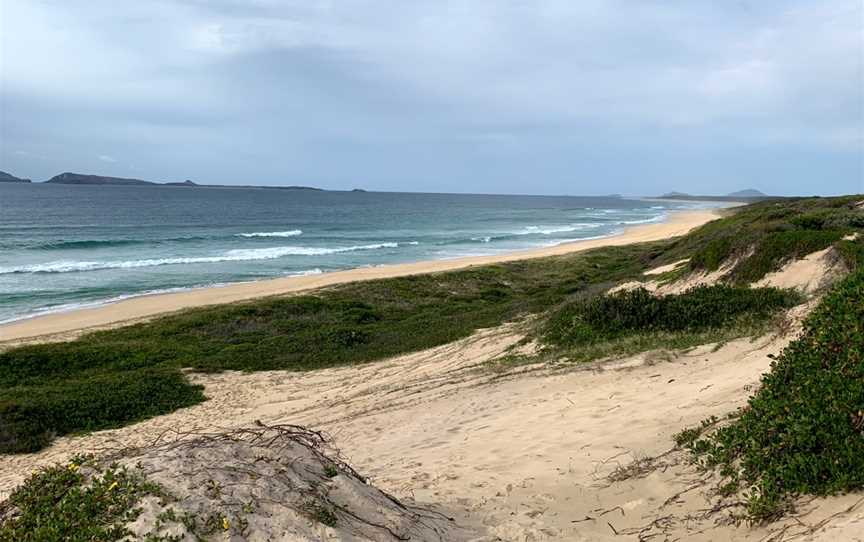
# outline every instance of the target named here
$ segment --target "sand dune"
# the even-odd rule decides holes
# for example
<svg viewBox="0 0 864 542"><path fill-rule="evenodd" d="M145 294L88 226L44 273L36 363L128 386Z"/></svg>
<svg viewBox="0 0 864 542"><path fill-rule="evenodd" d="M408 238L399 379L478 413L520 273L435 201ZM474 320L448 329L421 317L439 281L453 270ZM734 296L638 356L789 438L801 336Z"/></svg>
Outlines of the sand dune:
<svg viewBox="0 0 864 542"><path fill-rule="evenodd" d="M483 331L455 343L373 364L303 373L277 372L192 375L193 381L204 384L210 401L129 427L78 437L63 437L41 453L5 458L0 471L0 488L7 491L34 467L68 458L73 452L98 451L170 438L172 431L230 429L255 423L296 423L326 430L347 459L376 486L410 501L434 503L476 534L476 540L637 540L639 534L655 534L659 540L761 540L785 528L788 534L802 532L829 515L839 513L832 521L799 539L852 539L864 526L864 505L844 513L860 496L814 501L802 509L809 515L764 527L737 527L723 523L723 512L712 513L711 481L688 464L685 453L670 450L674 433L711 415L722 415L743 404L771 363L768 354L777 353L792 336L737 340L715 350L712 344L679 354L655 352L619 360L572 366L523 366L503 371L491 369L487 362L506 353L521 338L516 324ZM641 458L660 456L642 476L611 482L609 475Z"/></svg>

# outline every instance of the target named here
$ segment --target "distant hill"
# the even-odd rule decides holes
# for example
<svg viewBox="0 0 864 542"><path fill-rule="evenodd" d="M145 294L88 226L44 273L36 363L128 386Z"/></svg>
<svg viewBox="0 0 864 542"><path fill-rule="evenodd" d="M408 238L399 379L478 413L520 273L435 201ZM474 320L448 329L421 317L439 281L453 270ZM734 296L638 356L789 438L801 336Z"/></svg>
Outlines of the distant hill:
<svg viewBox="0 0 864 542"><path fill-rule="evenodd" d="M112 177L65 172L49 179L46 183L55 184L86 185L116 185L125 186L152 185L159 184L153 182L136 179Z"/></svg>
<svg viewBox="0 0 864 542"><path fill-rule="evenodd" d="M19 178L4 171L0 171L0 182L9 183L31 183L30 179Z"/></svg>
<svg viewBox="0 0 864 542"><path fill-rule="evenodd" d="M728 197L735 197L758 198L764 198L768 196L760 191L755 189L747 189L743 190L737 191L727 194Z"/></svg>
<svg viewBox="0 0 864 542"><path fill-rule="evenodd" d="M733 202L743 202L748 203L768 199L781 199L776 196L769 196L755 189L748 189L730 193L724 196L702 195L693 195L686 193L674 191L666 193L660 196L659 199L666 199L690 201L710 201Z"/></svg>
<svg viewBox="0 0 864 542"><path fill-rule="evenodd" d="M180 186L195 187L199 186L198 184L193 182L193 181L187 179L186 181L180 182L171 182L163 183L167 186Z"/></svg>

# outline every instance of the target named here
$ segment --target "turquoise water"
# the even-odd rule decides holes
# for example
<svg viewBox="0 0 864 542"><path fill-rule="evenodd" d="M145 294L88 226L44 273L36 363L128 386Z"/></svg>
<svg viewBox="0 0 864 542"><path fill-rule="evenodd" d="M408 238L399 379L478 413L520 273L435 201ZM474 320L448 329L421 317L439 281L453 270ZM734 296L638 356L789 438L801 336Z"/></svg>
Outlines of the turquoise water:
<svg viewBox="0 0 864 542"><path fill-rule="evenodd" d="M295 191L264 189L153 187L113 187L0 184L0 322L101 303L147 293L394 263L493 254L612 235L628 226L661 221L670 210L700 208L705 204L648 201L612 198Z"/></svg>

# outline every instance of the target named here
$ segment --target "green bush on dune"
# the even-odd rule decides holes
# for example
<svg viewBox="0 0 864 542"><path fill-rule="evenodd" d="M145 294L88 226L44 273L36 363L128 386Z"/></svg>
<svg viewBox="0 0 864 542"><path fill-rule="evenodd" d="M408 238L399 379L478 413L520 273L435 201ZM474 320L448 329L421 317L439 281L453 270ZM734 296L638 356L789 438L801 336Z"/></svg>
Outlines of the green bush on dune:
<svg viewBox="0 0 864 542"><path fill-rule="evenodd" d="M788 308L800 302L800 296L790 291L771 288L750 288L715 285L697 287L680 294L656 297L643 288L596 296L564 305L549 317L541 333L543 342L565 348L582 347L639 334L670 333L690 333L732 327L750 330L751 325L764 322L783 308Z"/></svg>
<svg viewBox="0 0 864 542"><path fill-rule="evenodd" d="M171 368L147 368L114 373L103 373L90 376L54 381L41 385L13 388L5 393L0 403L0 453L36 451L47 445L54 436L77 432L112 428L195 404L204 399L201 386L191 386L179 370Z"/></svg>
<svg viewBox="0 0 864 542"><path fill-rule="evenodd" d="M762 386L731 424L701 438L698 430L687 430L678 437L679 444L687 445L708 467L718 467L728 479L723 489L728 492L747 488L748 515L755 521L770 519L787 510L795 496L803 494L824 495L864 488L864 269L860 269L835 288L806 320L803 335L785 349L762 380Z"/></svg>
<svg viewBox="0 0 864 542"><path fill-rule="evenodd" d="M78 456L66 465L56 465L36 471L14 490L5 504L15 510L14 514L8 509L0 509L0 542L114 542L131 539L132 533L126 526L140 516L142 509L137 505L144 496L166 498L161 488L124 468L114 465L100 469L91 458ZM165 537L150 537L153 542L178 539Z"/></svg>

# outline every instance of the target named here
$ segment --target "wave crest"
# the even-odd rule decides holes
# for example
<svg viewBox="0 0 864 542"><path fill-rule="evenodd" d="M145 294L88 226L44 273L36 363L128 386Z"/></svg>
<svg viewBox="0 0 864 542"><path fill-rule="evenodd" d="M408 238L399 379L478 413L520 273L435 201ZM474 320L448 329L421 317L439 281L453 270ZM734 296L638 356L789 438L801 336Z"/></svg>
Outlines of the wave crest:
<svg viewBox="0 0 864 542"><path fill-rule="evenodd" d="M263 232L241 233L235 234L235 236L250 238L281 238L292 237L301 235L303 231L299 229L294 230L270 232Z"/></svg>
<svg viewBox="0 0 864 542"><path fill-rule="evenodd" d="M277 259L290 255L311 256L399 247L399 243L391 242L332 248L291 246L251 249L241 249L231 250L217 256L164 258L123 261L59 261L21 266L0 268L0 274L49 273L60 273L93 271L111 269L128 269L172 265L213 263Z"/></svg>

